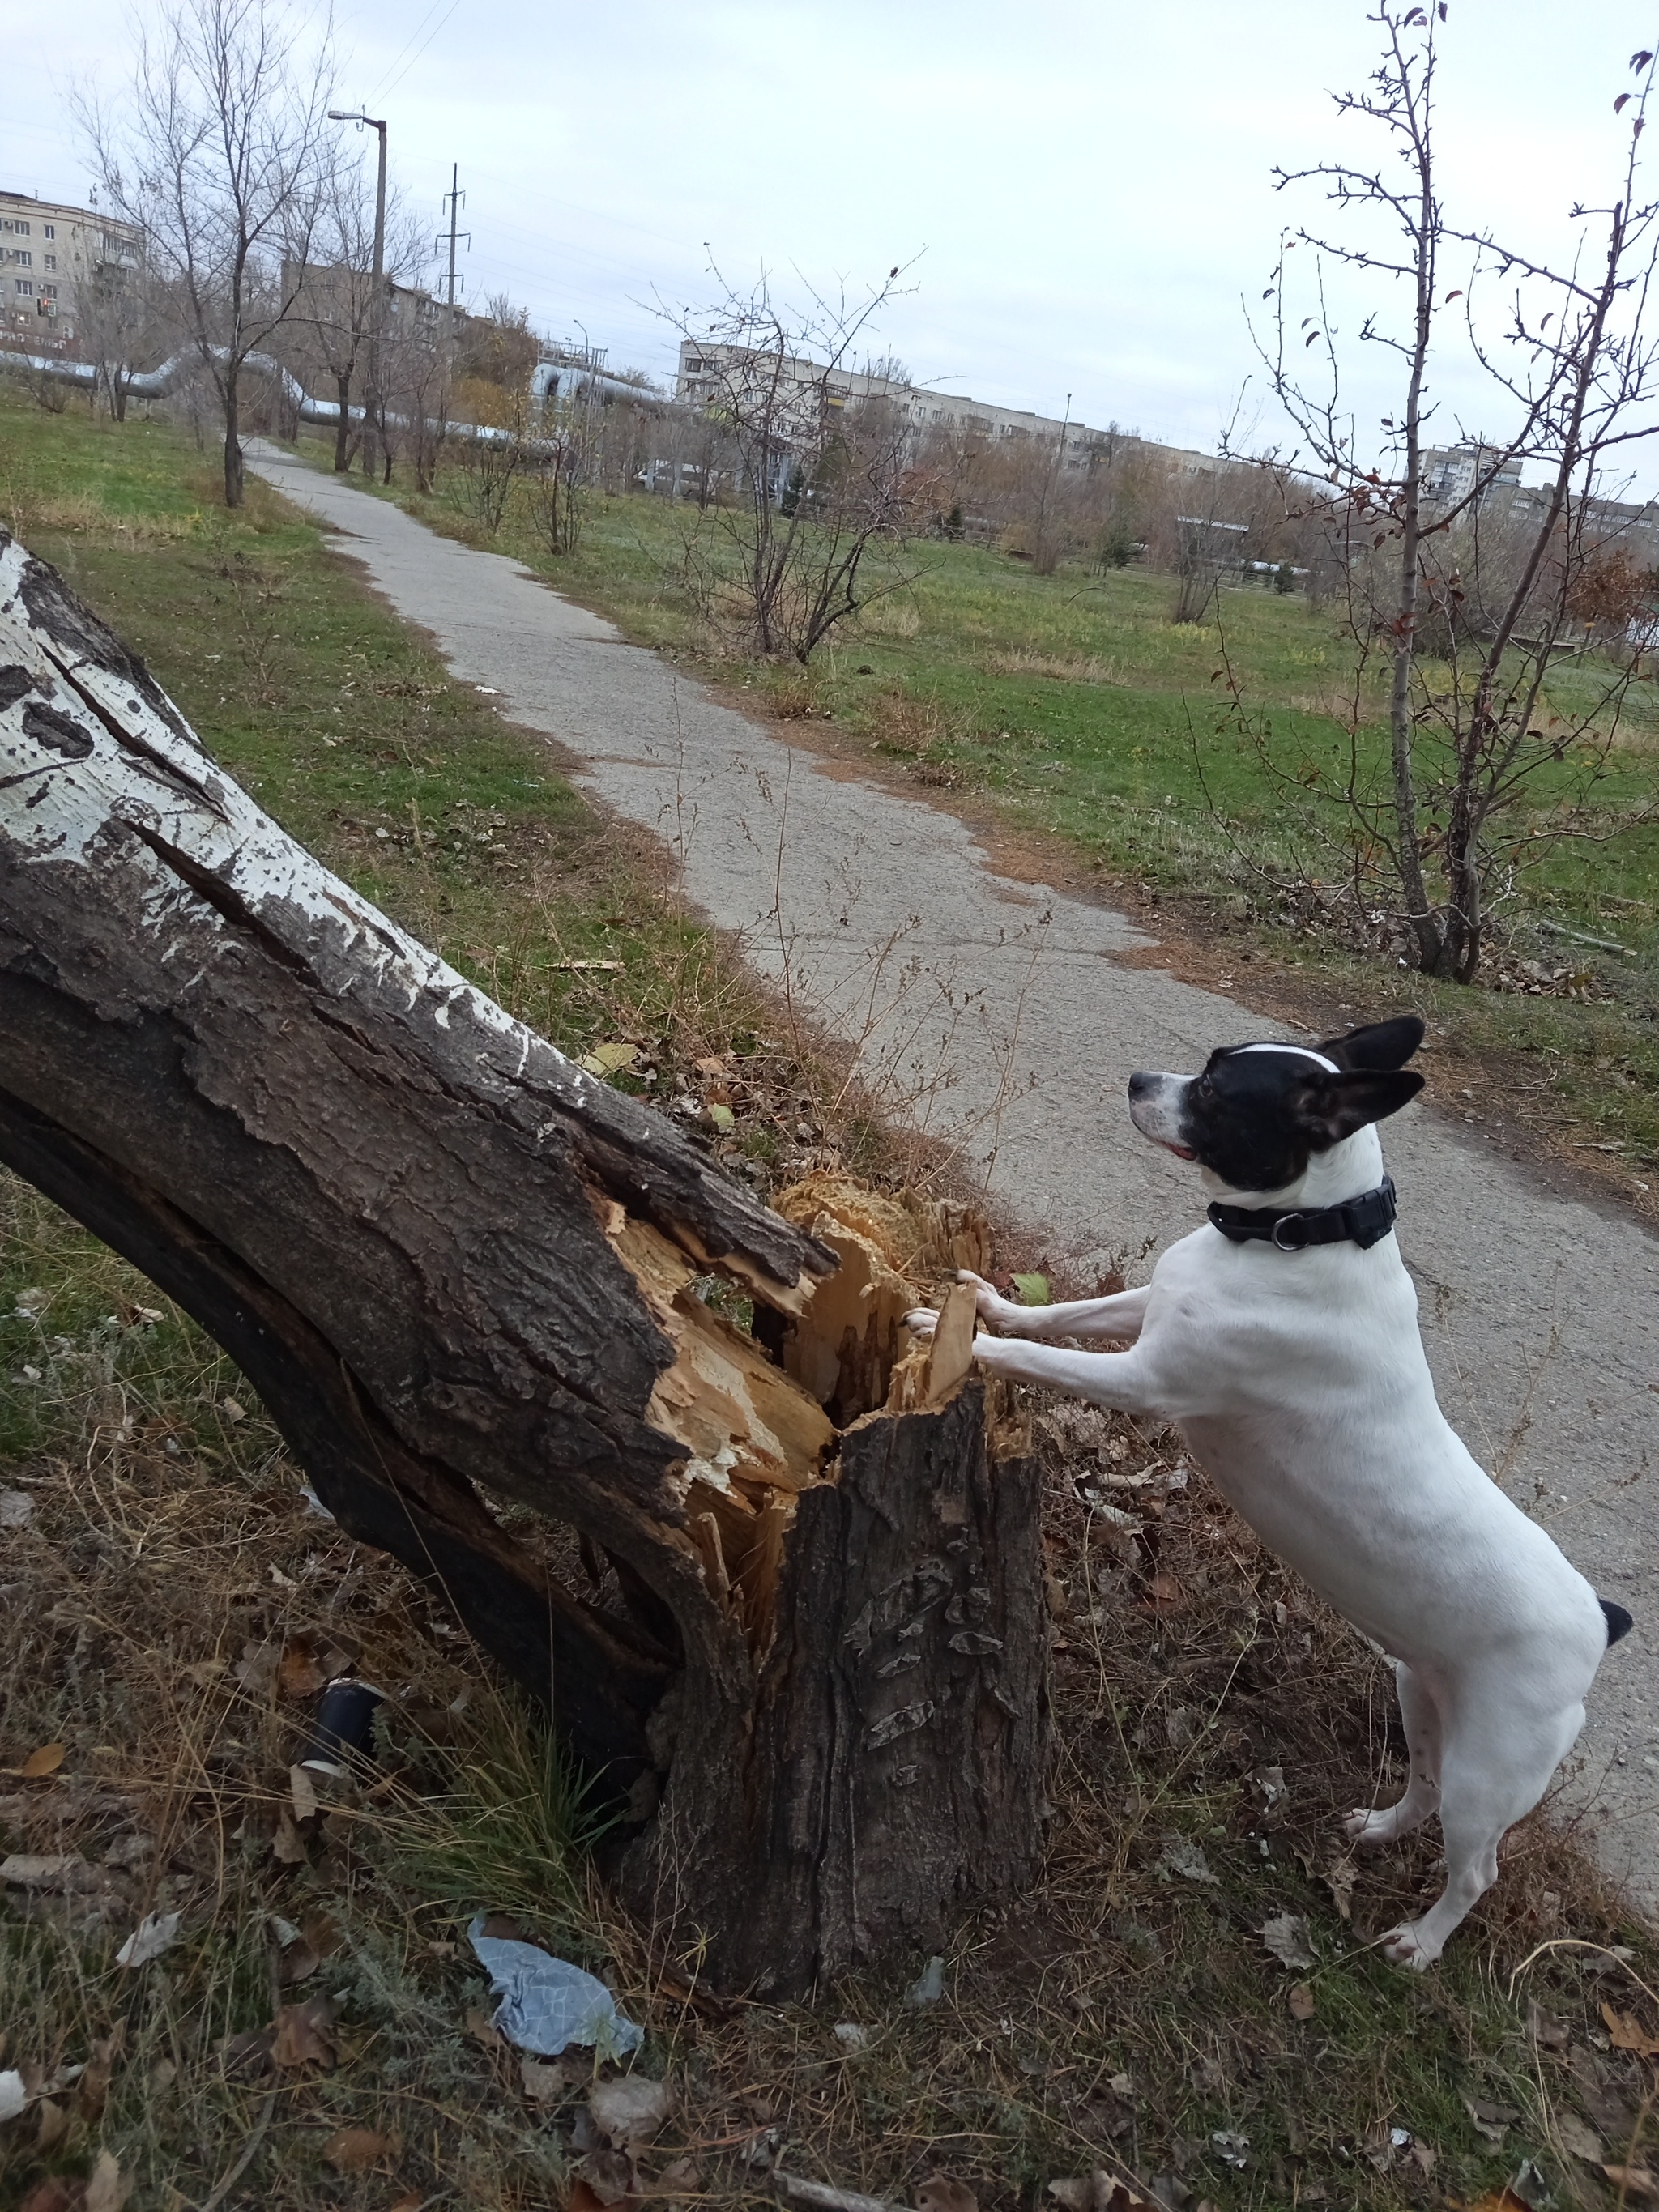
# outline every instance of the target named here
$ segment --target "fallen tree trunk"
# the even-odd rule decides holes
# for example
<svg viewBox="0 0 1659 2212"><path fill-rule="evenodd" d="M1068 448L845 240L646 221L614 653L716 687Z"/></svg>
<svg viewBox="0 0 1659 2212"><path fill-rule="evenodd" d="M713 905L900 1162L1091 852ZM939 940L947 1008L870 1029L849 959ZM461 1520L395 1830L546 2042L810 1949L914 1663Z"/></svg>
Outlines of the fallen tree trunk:
<svg viewBox="0 0 1659 2212"><path fill-rule="evenodd" d="M336 1519L440 1586L477 1640L551 1707L567 1741L626 1799L632 1826L620 1879L667 1942L721 1985L791 1994L902 1937L932 1942L954 1900L1028 1881L1037 1853L1045 1717L1036 1480L1019 1426L968 1372L972 1313L964 1292L928 1352L905 1352L898 1317L920 1287L982 1255L974 1224L947 1210L809 1182L773 1214L668 1121L565 1060L319 866L214 765L146 670L40 564L0 532L0 1157L131 1260L212 1333L240 1365ZM576 1532L612 1564L597 1598L565 1587L548 1523ZM753 1334L732 1327L696 1294L712 1272L753 1297Z"/></svg>

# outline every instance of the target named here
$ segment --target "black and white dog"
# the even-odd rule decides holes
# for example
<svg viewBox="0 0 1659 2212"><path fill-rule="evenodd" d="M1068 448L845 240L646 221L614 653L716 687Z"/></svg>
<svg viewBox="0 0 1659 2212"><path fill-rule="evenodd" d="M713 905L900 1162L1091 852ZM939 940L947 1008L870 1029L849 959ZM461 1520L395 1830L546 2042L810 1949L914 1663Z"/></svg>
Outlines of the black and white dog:
<svg viewBox="0 0 1659 2212"><path fill-rule="evenodd" d="M1402 1067L1423 1041L1422 1023L1408 1017L1358 1030L1316 1050L1269 1042L1217 1050L1199 1076L1137 1073L1129 1082L1129 1115L1139 1133L1202 1169L1209 1223L1164 1253L1146 1288L1076 1303L1024 1309L975 1276L979 1316L1003 1333L975 1338L975 1357L1003 1376L1070 1391L1100 1405L1173 1420L1216 1485L1263 1540L1394 1661L1411 1764L1405 1795L1388 1811L1355 1811L1346 1831L1359 1844L1385 1844L1439 1813L1449 1875L1443 1893L1420 1918L1390 1930L1382 1947L1399 1963L1425 1967L1497 1875L1497 1846L1507 1829L1537 1803L1583 1723L1584 1698L1605 1649L1632 1625L1623 1609L1601 1601L1550 1539L1480 1468L1439 1410L1419 1331L1416 1294L1392 1232L1395 1203L1375 1124L1413 1098L1424 1079ZM1106 1353L1011 1340L1060 1336L1127 1344ZM908 1324L930 1335L937 1316L919 1310Z"/></svg>

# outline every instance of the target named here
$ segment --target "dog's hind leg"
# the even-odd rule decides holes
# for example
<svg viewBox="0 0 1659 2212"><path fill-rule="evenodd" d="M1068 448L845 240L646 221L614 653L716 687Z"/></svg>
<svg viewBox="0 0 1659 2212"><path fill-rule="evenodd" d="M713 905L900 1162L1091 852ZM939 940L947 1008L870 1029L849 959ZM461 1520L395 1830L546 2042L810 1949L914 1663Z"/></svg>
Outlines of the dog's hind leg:
<svg viewBox="0 0 1659 2212"><path fill-rule="evenodd" d="M1371 1848L1389 1844L1416 1829L1440 1808L1441 1790L1442 1715L1432 1686L1402 1661L1395 1662L1398 1696L1409 1756L1408 1780L1404 1794L1393 1807L1384 1809L1356 1808L1342 1823L1344 1834L1358 1847Z"/></svg>
<svg viewBox="0 0 1659 2212"><path fill-rule="evenodd" d="M1553 1712L1504 1711L1501 1703L1504 1685L1494 1683L1497 1698L1468 1697L1461 1684L1457 1712L1446 1730L1441 1773L1441 1821L1449 1875L1443 1893L1419 1919L1399 1925L1382 1938L1381 1948L1395 1962L1421 1970L1437 1960L1449 1936L1498 1877L1498 1846L1506 1831L1540 1801L1559 1764L1576 1740L1585 1715L1582 1702Z"/></svg>

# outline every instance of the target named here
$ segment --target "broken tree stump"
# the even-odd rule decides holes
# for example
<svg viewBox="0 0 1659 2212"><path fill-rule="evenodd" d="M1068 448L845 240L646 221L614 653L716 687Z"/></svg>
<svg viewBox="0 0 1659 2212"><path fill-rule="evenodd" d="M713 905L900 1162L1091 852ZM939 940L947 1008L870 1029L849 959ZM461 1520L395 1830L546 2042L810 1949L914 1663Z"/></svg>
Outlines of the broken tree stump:
<svg viewBox="0 0 1659 2212"><path fill-rule="evenodd" d="M0 532L0 1158L132 1261L226 1346L341 1526L441 1588L476 1639L551 1709L566 1742L629 1808L621 1886L665 1943L720 1987L791 1995L902 1938L932 1943L957 1901L1027 1883L1038 1854L1046 1712L1037 1479L1025 1433L1005 1393L969 1376L972 1303L958 1293L931 1348L908 1347L902 1311L983 1253L979 1226L954 1209L811 1178L770 1212L672 1124L566 1060L317 864L216 767L149 674L46 568ZM578 1596L560 1577L558 1530L574 1531L611 1565L598 1595ZM753 1300L753 1329L738 1328L698 1295L716 1274ZM500 1522L501 1500L533 1508L547 1540Z"/></svg>

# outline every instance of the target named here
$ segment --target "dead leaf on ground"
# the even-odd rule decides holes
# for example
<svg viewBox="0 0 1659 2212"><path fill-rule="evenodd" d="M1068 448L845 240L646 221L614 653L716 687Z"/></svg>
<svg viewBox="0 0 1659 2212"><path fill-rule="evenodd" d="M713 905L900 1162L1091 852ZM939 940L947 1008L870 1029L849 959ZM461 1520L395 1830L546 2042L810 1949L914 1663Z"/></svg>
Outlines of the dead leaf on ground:
<svg viewBox="0 0 1659 2212"><path fill-rule="evenodd" d="M1202 1848L1189 1838L1172 1834L1164 1840L1155 1869L1202 1885L1218 1886L1218 1878L1211 1869Z"/></svg>
<svg viewBox="0 0 1659 2212"><path fill-rule="evenodd" d="M1649 2169L1622 2165L1607 2164L1601 2168L1607 2179L1628 2198L1634 2198L1640 2202L1659 2203L1659 2177Z"/></svg>
<svg viewBox="0 0 1659 2212"><path fill-rule="evenodd" d="M1644 2058L1659 2057L1659 2039L1644 2028L1633 2014L1621 2014L1605 2000L1599 2008L1614 2047L1629 2051Z"/></svg>
<svg viewBox="0 0 1659 2212"><path fill-rule="evenodd" d="M520 2059L521 2081L526 2094L537 2103L550 2104L563 2101L579 2084L592 2079L592 2060L563 2058L545 2062L526 2055Z"/></svg>
<svg viewBox="0 0 1659 2212"><path fill-rule="evenodd" d="M652 2141L665 2122L673 2102L667 2084L632 2074L594 2084L589 2092L588 2106L595 2127L612 2145L632 2152Z"/></svg>
<svg viewBox="0 0 1659 2212"><path fill-rule="evenodd" d="M1351 1861L1338 1861L1323 1871L1321 1878L1330 1891L1340 1917L1346 1923L1351 1921L1357 1870Z"/></svg>
<svg viewBox="0 0 1659 2212"><path fill-rule="evenodd" d="M1266 1949L1289 1969L1310 1969L1316 1963L1307 1917L1285 1912L1269 1919L1259 1931Z"/></svg>
<svg viewBox="0 0 1659 2212"><path fill-rule="evenodd" d="M276 1681L280 1694L293 1700L313 1697L325 1686L326 1679L317 1659L315 1650L308 1638L293 1640L284 1647L276 1668Z"/></svg>
<svg viewBox="0 0 1659 2212"><path fill-rule="evenodd" d="M702 2182L702 2168L694 2159L682 2155L671 2161L652 2185L652 2192L672 2201L700 2192Z"/></svg>
<svg viewBox="0 0 1659 2212"><path fill-rule="evenodd" d="M978 2212L978 2202L975 2193L960 2180L936 2172L927 2179L917 2190L917 2212Z"/></svg>
<svg viewBox="0 0 1659 2212"><path fill-rule="evenodd" d="M37 2154L44 2156L55 2150L70 2132L70 2118L68 2110L48 2098L43 2098L40 2102L36 2148Z"/></svg>
<svg viewBox="0 0 1659 2212"><path fill-rule="evenodd" d="M1467 2208L1467 2212L1533 2212L1533 2208L1506 2185L1497 2191L1489 2194Z"/></svg>
<svg viewBox="0 0 1659 2212"><path fill-rule="evenodd" d="M1601 2138L1593 2128L1575 2112L1565 2112L1555 2114L1555 2133L1562 2147L1572 2156L1589 2164L1599 2166L1605 2160L1605 2149Z"/></svg>
<svg viewBox="0 0 1659 2212"><path fill-rule="evenodd" d="M296 1764L289 1768L289 1790L293 1820L301 1826L315 1817L319 1808L319 1801L311 1773L304 1765Z"/></svg>
<svg viewBox="0 0 1659 2212"><path fill-rule="evenodd" d="M567 2212L606 2212L605 2202L599 2197L585 2179L579 2174L574 2181L566 2197Z"/></svg>
<svg viewBox="0 0 1659 2212"><path fill-rule="evenodd" d="M637 2193L637 2179L632 2160L623 2152L613 2148L591 2151L581 2162L580 2175L601 2207L611 2207Z"/></svg>
<svg viewBox="0 0 1659 2212"><path fill-rule="evenodd" d="M271 2054L277 2067L285 2069L313 2064L332 2067L335 2056L332 2008L325 1996L284 2006L279 2010L275 2023Z"/></svg>
<svg viewBox="0 0 1659 2212"><path fill-rule="evenodd" d="M62 1768L66 1757L66 1746L61 1742L53 1742L41 1746L30 1754L19 1767L0 1769L0 1773L12 1778L35 1780L46 1778Z"/></svg>
<svg viewBox="0 0 1659 2212"><path fill-rule="evenodd" d="M222 2047L222 2066L227 2074L258 2074L266 2071L271 2062L275 2035L274 2025L243 2031L228 2039Z"/></svg>
<svg viewBox="0 0 1659 2212"><path fill-rule="evenodd" d="M1173 1575L1162 1570L1152 1576L1146 1586L1145 1602L1156 1610L1170 1610L1185 1603L1186 1594L1182 1585Z"/></svg>
<svg viewBox="0 0 1659 2212"><path fill-rule="evenodd" d="M323 2145L321 2154L325 2161L340 2173L365 2172L393 2155L394 2146L391 2139L377 2130L363 2126L344 2127L330 2136Z"/></svg>
<svg viewBox="0 0 1659 2212"><path fill-rule="evenodd" d="M1553 2050L1565 2050L1569 2045L1571 2032L1566 2023L1547 2012L1534 2001L1528 2001L1526 2017L1528 2033L1534 2040L1544 2047Z"/></svg>
<svg viewBox="0 0 1659 2212"><path fill-rule="evenodd" d="M70 2180L59 2177L52 2177L36 2185L22 2203L19 2212L77 2212L84 2205L87 2185L79 2179Z"/></svg>
<svg viewBox="0 0 1659 2212"><path fill-rule="evenodd" d="M100 2149L88 2182L83 2203L85 2212L121 2212L131 2186L130 2179L124 2176L118 2160L108 2149Z"/></svg>
<svg viewBox="0 0 1659 2212"><path fill-rule="evenodd" d="M104 1877L77 1854L67 1853L52 1855L11 1854L0 1862L0 1883L48 1892L63 1892L95 1887Z"/></svg>
<svg viewBox="0 0 1659 2212"><path fill-rule="evenodd" d="M1288 1994L1288 2008L1292 2017L1299 2021L1305 2021L1314 2017L1316 2008L1316 1996L1312 1986L1305 1983L1297 1983L1291 1986Z"/></svg>
<svg viewBox="0 0 1659 2212"><path fill-rule="evenodd" d="M271 1847L274 1856L283 1865L297 1865L306 1862L307 1856L307 1849L288 1806L280 1808Z"/></svg>
<svg viewBox="0 0 1659 2212"><path fill-rule="evenodd" d="M473 2007L465 2014L465 2027L466 2033L488 2051L503 2051L508 2047L505 2039L495 2027L488 2014L480 2008Z"/></svg>
<svg viewBox="0 0 1659 2212"><path fill-rule="evenodd" d="M1048 2192L1066 2212L1157 2212L1148 2201L1120 2179L1097 2168L1086 2176L1049 2182Z"/></svg>

